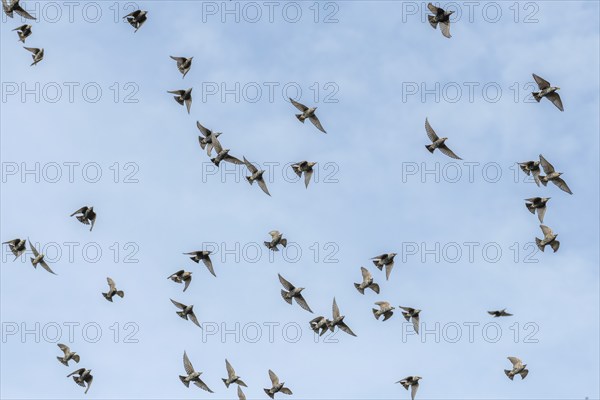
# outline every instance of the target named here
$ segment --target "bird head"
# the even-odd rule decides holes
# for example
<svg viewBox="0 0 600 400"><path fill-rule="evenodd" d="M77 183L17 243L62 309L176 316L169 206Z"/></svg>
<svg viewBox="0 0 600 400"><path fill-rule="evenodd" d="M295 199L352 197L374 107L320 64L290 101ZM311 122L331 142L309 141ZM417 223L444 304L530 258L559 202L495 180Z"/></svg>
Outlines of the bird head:
<svg viewBox="0 0 600 400"><path fill-rule="evenodd" d="M302 292L305 288L301 287L298 287L300 288L296 288L298 289L298 293Z"/></svg>
<svg viewBox="0 0 600 400"><path fill-rule="evenodd" d="M308 162L307 165L308 163L308 167L312 167L318 163L316 162Z"/></svg>

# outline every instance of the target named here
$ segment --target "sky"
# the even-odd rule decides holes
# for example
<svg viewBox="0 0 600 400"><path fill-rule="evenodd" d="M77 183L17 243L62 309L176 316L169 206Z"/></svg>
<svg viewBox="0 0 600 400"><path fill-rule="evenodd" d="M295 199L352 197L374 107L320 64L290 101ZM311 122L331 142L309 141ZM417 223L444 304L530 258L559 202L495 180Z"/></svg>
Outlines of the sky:
<svg viewBox="0 0 600 400"><path fill-rule="evenodd" d="M409 399L410 394L395 382L411 374L423 377L416 399L599 399L599 261L599 3L594 1L488 2L440 3L455 11L448 40L428 24L426 3L389 1L287 2L52 2L23 1L37 17L25 46L45 48L44 60L34 67L13 29L25 21L1 17L1 241L29 237L45 255L56 276L31 266L29 251L16 261L3 244L0 271L2 337L1 345L0 397L8 399L82 399L84 390L65 376L79 367L91 368L94 380L86 399L236 399L236 388L223 386L226 357L249 387L244 390L249 399L265 398L272 368L299 399ZM245 182L246 168L225 164L217 171L197 143L196 121L220 133L223 146L263 167L271 197ZM573 191L572 196L551 185L539 188L515 166L541 155L551 162ZM559 251L538 252L533 243L541 234L537 217L526 211L523 198L550 197L544 223L558 233ZM339 331L316 340L307 323L317 315L329 317L334 296L356 338ZM371 310L377 300L421 309L421 333L417 336L398 310L388 322L376 321ZM532 102L533 72L559 87L565 111L560 113L549 101ZM426 151L425 117L462 161ZM281 299L278 274L300 287L314 315ZM184 350L214 394L180 384ZM327 134L297 120L288 97L315 107ZM308 188L291 172L290 163L316 160L316 172ZM382 292L359 294L352 284L361 280L360 266L368 267ZM369 259L387 252L398 253L389 282ZM530 370L526 380L507 380L508 356L520 357ZM217 278L181 253L210 249ZM93 232L68 215L87 204L98 214ZM202 328L178 317L169 298L193 306ZM275 228L289 240L287 249L271 254L263 244ZM121 18L138 7L148 11L148 20L137 32ZM80 364L60 365L58 343L65 343L81 356ZM166 91L193 88L190 115ZM126 295L109 304L102 296L109 275ZM165 278L181 268L194 272L189 290ZM183 80L170 56L194 56L192 69ZM486 311L505 308L514 316L494 319Z"/></svg>

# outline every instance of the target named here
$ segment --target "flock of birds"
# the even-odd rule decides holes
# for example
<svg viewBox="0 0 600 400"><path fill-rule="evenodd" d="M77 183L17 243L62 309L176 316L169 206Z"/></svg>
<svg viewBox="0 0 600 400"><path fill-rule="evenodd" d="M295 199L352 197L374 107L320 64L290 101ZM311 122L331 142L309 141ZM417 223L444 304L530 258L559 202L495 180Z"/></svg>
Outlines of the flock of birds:
<svg viewBox="0 0 600 400"><path fill-rule="evenodd" d="M200 132L198 139L201 149L206 151L213 163L218 167L222 161L246 166L250 174L246 179L252 185L255 181L263 192L270 196L263 175L265 171L259 169L245 158L240 159L229 154L230 149L222 148L219 137L222 132L214 132L197 122L196 126ZM573 194L561 175L541 154L539 160L519 163L520 168L528 175L532 175L537 186L551 182L567 193ZM537 213L541 228L544 235L543 239L536 238L536 244L542 252L547 244L556 252L560 245L551 229L543 224L544 218L549 197L533 197L526 200L526 207L533 214ZM323 335L328 331L334 332L335 327L352 336L357 336L346 323L334 297L332 307L332 319L319 315L308 323L316 334ZM26 251L27 240L33 256L31 262L35 269L39 264L47 271L56 275L44 259L44 254L39 252L29 240L17 238L3 243L8 245L16 260ZM296 286L278 274L282 287L281 296L290 306L294 301L304 310L313 313L302 293L306 288ZM558 92L559 88L533 73L533 77L540 90L531 94L539 102L543 97L549 100L561 111L565 110ZM428 8L434 14L427 17L434 30L439 25L443 36L450 38L450 15L454 13L428 3ZM425 131L431 143L425 146L431 154L437 149L443 154L454 159L461 159L446 145L447 137L439 137L425 118ZM214 393L200 377L202 373L195 370L184 350L183 363L186 375L180 375L179 379L187 388L191 383L208 392ZM290 98L290 102L301 112L295 116L302 124L308 119L320 132L326 132L316 114L316 107L308 107ZM363 296L366 288L379 295L381 290L369 270L361 266L362 281L353 285ZM373 265L381 271L385 268L386 281L390 278L396 253L386 253L372 258ZM238 399L246 399L241 387L247 387L226 358L227 378L222 379L226 387L237 383ZM268 370L271 386L263 390L272 399L276 393L291 395L292 391L282 383L273 371ZM68 375L87 392L92 384L93 376L90 369L80 368ZM80 222L93 228L96 220L96 214L93 207L85 206L70 214ZM18 0L2 0L4 13L12 18L15 13L27 19L36 19L21 7ZM386 321L393 316L395 308L387 301L377 301L372 311L375 318ZM170 299L177 309L176 314L184 320L189 320L201 328L192 306ZM503 371L511 380L518 374L524 379L529 371L518 357L507 357L513 367ZM202 261L210 273L216 277L209 251L200 250L186 253L195 264ZM300 177L304 174L306 188L311 180L315 162L301 161L292 165L293 171ZM180 105L184 106L190 114L192 103L192 88L169 91ZM399 306L406 321L412 321L414 332L419 333L421 309ZM272 240L263 242L270 251L279 251L279 246L287 246L287 240L278 230L269 231ZM123 17L137 31L147 20L147 11L137 10ZM181 269L166 278L184 285L183 292L187 290L192 280L192 272ZM80 356L64 344L57 344L64 356L56 358L65 366L69 366L69 361L80 362ZM414 400L421 377L414 375L398 381L406 390L411 390L411 398ZM193 57L171 57L177 64L177 68L184 78L191 69ZM118 290L113 279L107 276L109 291L101 294L108 301L113 302L114 295L124 298L124 290ZM14 29L22 43L32 34L32 25L23 25ZM42 61L45 49L24 47L33 54L33 66ZM494 317L506 317L513 316L506 309L487 312ZM540 165L545 174L541 175Z"/></svg>

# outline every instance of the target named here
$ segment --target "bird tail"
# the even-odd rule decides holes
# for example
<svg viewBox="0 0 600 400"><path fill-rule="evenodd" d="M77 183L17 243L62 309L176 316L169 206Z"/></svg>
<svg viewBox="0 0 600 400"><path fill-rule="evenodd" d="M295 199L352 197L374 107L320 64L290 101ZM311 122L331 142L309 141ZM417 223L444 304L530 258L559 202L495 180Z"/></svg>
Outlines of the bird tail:
<svg viewBox="0 0 600 400"><path fill-rule="evenodd" d="M66 362L64 358L64 357L56 357L63 365L68 366L67 360Z"/></svg>
<svg viewBox="0 0 600 400"><path fill-rule="evenodd" d="M251 179L253 177L249 176L244 177L246 178L248 182L252 185L254 181Z"/></svg>
<svg viewBox="0 0 600 400"><path fill-rule="evenodd" d="M509 379L513 380L514 376L511 375L509 370L504 370L505 373Z"/></svg>
<svg viewBox="0 0 600 400"><path fill-rule="evenodd" d="M380 316L379 314L378 314L376 309L373 308L372 310L373 314L378 321Z"/></svg>
<svg viewBox="0 0 600 400"><path fill-rule="evenodd" d="M539 181L545 186L547 186L547 182L548 182L546 178L546 176L540 175L539 176Z"/></svg>
<svg viewBox="0 0 600 400"><path fill-rule="evenodd" d="M289 304L292 304L292 298L287 298L286 296L289 292L286 291L282 289L281 291L281 295L284 300Z"/></svg>
<svg viewBox="0 0 600 400"><path fill-rule="evenodd" d="M30 258L31 262L35 269L37 266L38 265L34 262L34 258Z"/></svg>
<svg viewBox="0 0 600 400"><path fill-rule="evenodd" d="M197 258L193 256L189 258L196 263L199 263L199 261L200 260L196 259Z"/></svg>
<svg viewBox="0 0 600 400"><path fill-rule="evenodd" d="M410 315L406 312L402 312L402 314L406 320L407 321L411 320L410 319Z"/></svg>
<svg viewBox="0 0 600 400"><path fill-rule="evenodd" d="M541 98L542 98L539 94L539 92L532 92L532 97L538 102L540 102Z"/></svg>
<svg viewBox="0 0 600 400"><path fill-rule="evenodd" d="M281 239L280 242L280 244L284 247L288 246L287 245L287 239L283 238L285 239Z"/></svg>
<svg viewBox="0 0 600 400"><path fill-rule="evenodd" d="M264 243L267 248L273 251L278 251L280 250L276 247L278 246L273 246L272 247L271 242L267 242L265 241Z"/></svg>
<svg viewBox="0 0 600 400"><path fill-rule="evenodd" d="M430 15L428 15L428 19L431 26L435 29L437 28L438 22L436 21L434 16Z"/></svg>
<svg viewBox="0 0 600 400"><path fill-rule="evenodd" d="M227 388L228 388L230 384L227 379L223 378L222 379L223 381Z"/></svg>
<svg viewBox="0 0 600 400"><path fill-rule="evenodd" d="M219 166L219 162L216 161L216 158L211 158L211 162L217 166Z"/></svg>
<svg viewBox="0 0 600 400"><path fill-rule="evenodd" d="M380 292L380 286L378 284L374 283L369 286L376 294L379 294Z"/></svg>
<svg viewBox="0 0 600 400"><path fill-rule="evenodd" d="M537 247L543 252L544 252L544 250L545 246L541 244L542 241L540 239L536 237L536 239L535 237Z"/></svg>
<svg viewBox="0 0 600 400"><path fill-rule="evenodd" d="M174 96L174 98L177 102L178 103L181 105L184 105L184 100L182 99L178 96Z"/></svg>
<svg viewBox="0 0 600 400"><path fill-rule="evenodd" d="M304 123L304 122L306 118L302 115L304 114L295 114L295 115L300 122Z"/></svg>
<svg viewBox="0 0 600 400"><path fill-rule="evenodd" d="M531 204L526 204L527 209L533 214L535 214L535 207Z"/></svg>
<svg viewBox="0 0 600 400"><path fill-rule="evenodd" d="M425 145L425 146L430 153L433 153L435 149L433 146L434 145Z"/></svg>
<svg viewBox="0 0 600 400"><path fill-rule="evenodd" d="M359 292L359 293L364 294L364 288L361 288L360 284L356 283L354 283L354 285Z"/></svg>
<svg viewBox="0 0 600 400"><path fill-rule="evenodd" d="M111 301L109 302L113 302L112 297L108 296L108 293L102 293L102 294L106 300Z"/></svg>
<svg viewBox="0 0 600 400"><path fill-rule="evenodd" d="M301 171L300 167L296 166L292 166L293 171L297 174L296 175L300 177L302 175L302 171Z"/></svg>
<svg viewBox="0 0 600 400"><path fill-rule="evenodd" d="M124 292L121 290L120 290L116 292L117 295L122 298L124 297Z"/></svg>
<svg viewBox="0 0 600 400"><path fill-rule="evenodd" d="M185 386L189 388L189 381L186 381L185 376L181 376L181 374L179 377L181 381Z"/></svg>
<svg viewBox="0 0 600 400"><path fill-rule="evenodd" d="M270 392L270 389L266 389L266 387L264 390L267 395L272 399L274 399L274 395Z"/></svg>

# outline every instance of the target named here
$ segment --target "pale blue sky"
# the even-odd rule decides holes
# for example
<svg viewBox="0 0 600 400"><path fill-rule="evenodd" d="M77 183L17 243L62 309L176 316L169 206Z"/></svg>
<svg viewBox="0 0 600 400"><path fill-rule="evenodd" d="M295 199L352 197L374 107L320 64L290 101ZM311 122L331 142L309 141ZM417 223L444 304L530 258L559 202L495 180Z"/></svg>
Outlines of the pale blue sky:
<svg viewBox="0 0 600 400"><path fill-rule="evenodd" d="M362 1L320 3L317 24L313 2L298 2L303 15L296 24L285 20L278 2L270 23L268 7L258 1L263 16L252 24L253 11L240 2L240 23L231 15L221 22L223 2L150 1L138 5L149 12L147 22L136 34L128 24L114 22L113 2L98 2L102 15L97 23L86 22L80 5L69 23L67 6L57 2L63 16L52 24L53 11L39 2L45 20L35 22L26 46L45 48L45 59L34 68L12 29L22 23L20 18L1 20L2 142L1 240L28 237L52 253L56 242L63 254L50 263L58 277L30 267L29 254L14 262L5 245L2 250L1 289L1 397L20 399L82 398L84 391L64 376L81 366L93 369L95 380L86 398L236 398L235 388L224 388L226 357L248 384L247 398L265 398L269 367L302 399L409 398L409 393L394 383L408 375L423 376L418 399L599 399L599 114L599 5L593 1L520 3L517 23L514 2L480 3L471 21L464 15L451 28L453 39L446 39L426 23L426 2ZM259 164L276 163L269 180L270 198L234 174L207 175L209 159L198 147L195 121L220 132L224 147ZM424 327L432 332L439 322L440 341L433 334L404 337L400 312L384 323L375 320L370 310L377 300L421 308ZM539 188L514 173L514 162L535 159L541 153L562 173L575 195L570 196L553 185ZM358 338L336 333L337 343L315 343L307 322L317 315L330 316L333 296ZM531 254L530 243L541 234L537 217L526 212L524 197L551 196L544 223L559 233L560 251ZM316 106L327 135L297 121L282 87L301 87L300 102ZM564 114L545 99L539 104L524 102L534 72L560 87ZM240 326L241 337L212 335L178 318L169 298L193 305L205 329ZM283 165L304 159L319 162L319 181L308 186L284 178ZM277 273L305 289L305 296L315 315L282 301ZM426 152L425 117L464 162ZM213 256L217 279L181 254L216 242L219 252ZM81 363L66 368L56 360L53 324L63 327L61 340L81 355ZM215 394L181 385L183 350ZM296 244L271 258L262 244L273 228ZM368 260L384 252L400 252L389 282ZM531 369L526 381L506 379L507 356L520 356ZM369 268L382 287L381 295L357 293L361 265ZM68 215L83 205L93 205L99 216L93 233ZM262 98L253 102L254 91L236 102L233 93L221 100L221 85L233 89L238 81L240 88L262 87ZM165 91L194 87L191 116ZM127 295L111 304L101 298L109 275ZM182 268L195 272L188 292L165 277ZM169 56L194 56L192 71L183 80ZM407 87L433 89L437 83L448 91L446 97L407 95ZM454 167L463 175L456 183L420 172L436 168L448 178ZM506 307L515 317L493 320L485 311ZM103 175L97 183L86 182L80 169L87 164L89 181L97 164ZM495 263L481 253L483 246L503 251ZM23 166L31 169L40 162L40 183L31 175L21 176ZM21 327L32 329L40 323L40 341L30 334L21 340ZM40 102L31 94L21 98L23 87L35 90L38 81ZM258 323L263 336L254 344L242 336L253 336ZM52 184L54 163L61 165L62 178ZM65 323L78 323L72 344ZM124 342L135 323L137 344ZM488 100L497 86L503 91L497 103ZM72 184L65 163L77 163ZM92 344L95 325L102 329L102 339ZM203 89L217 86L220 93L203 97ZM503 14L495 24L488 19L498 7ZM498 326L503 336L494 344L490 338ZM98 86L103 92L98 102L89 102ZM276 324L272 343L268 340L268 324ZM426 252L439 245L440 261ZM469 323L476 324L472 343L468 340ZM463 337L451 344L458 323ZM299 340L292 344L296 326L303 328ZM62 87L62 97L51 103L57 86ZM465 89L457 102L452 87ZM500 165L501 177L493 184L495 167ZM115 82L120 86L118 103L114 101ZM472 102L467 95L468 85L475 87ZM322 23L331 12L338 22ZM468 258L468 246L475 246L473 260ZM123 182L129 172L138 183ZM123 102L128 92L138 103ZM66 86L75 86L71 103ZM114 344L115 322L121 335ZM70 260L67 246L76 247ZM80 330L90 323L87 337ZM468 180L469 165L476 173ZM453 260L457 246L463 253ZM417 175L406 175L417 165ZM19 333L6 335L16 325Z"/></svg>

